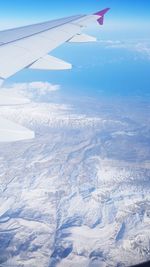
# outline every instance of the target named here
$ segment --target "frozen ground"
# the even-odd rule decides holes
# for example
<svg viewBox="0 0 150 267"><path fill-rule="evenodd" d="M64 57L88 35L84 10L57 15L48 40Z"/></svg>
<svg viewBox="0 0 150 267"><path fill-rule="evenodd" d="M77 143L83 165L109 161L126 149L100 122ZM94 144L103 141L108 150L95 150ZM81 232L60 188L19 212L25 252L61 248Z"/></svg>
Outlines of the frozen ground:
<svg viewBox="0 0 150 267"><path fill-rule="evenodd" d="M86 102L87 108L84 110L81 99L77 110L75 105L48 103L47 98L53 94L59 88L46 84L30 84L11 88L12 92L21 88L22 96L31 100L17 105L1 106L0 115L35 131L36 135L35 139L21 142L0 144L0 266L31 267L77 267L123 267L150 259L150 158L149 117L144 115L149 113L149 106L146 101L139 104L138 101L109 103L104 100L97 102L91 99Z"/></svg>

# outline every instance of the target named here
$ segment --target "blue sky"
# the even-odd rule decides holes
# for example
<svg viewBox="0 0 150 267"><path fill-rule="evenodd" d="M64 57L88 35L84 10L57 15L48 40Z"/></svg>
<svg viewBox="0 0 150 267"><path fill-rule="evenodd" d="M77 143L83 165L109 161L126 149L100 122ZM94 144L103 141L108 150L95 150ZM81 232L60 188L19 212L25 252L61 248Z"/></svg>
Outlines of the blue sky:
<svg viewBox="0 0 150 267"><path fill-rule="evenodd" d="M73 14L93 12L102 9L106 7L111 7L111 12L109 18L112 22L112 19L118 21L118 20L123 21L141 21L141 23L145 22L145 26L149 21L150 1L146 0L133 0L135 1L129 0L124 1L110 0L78 0L74 1L66 0L59 0L55 1L47 0L12 0L6 0L0 2L0 9L1 27L8 27L21 24L51 19L59 17L68 16Z"/></svg>

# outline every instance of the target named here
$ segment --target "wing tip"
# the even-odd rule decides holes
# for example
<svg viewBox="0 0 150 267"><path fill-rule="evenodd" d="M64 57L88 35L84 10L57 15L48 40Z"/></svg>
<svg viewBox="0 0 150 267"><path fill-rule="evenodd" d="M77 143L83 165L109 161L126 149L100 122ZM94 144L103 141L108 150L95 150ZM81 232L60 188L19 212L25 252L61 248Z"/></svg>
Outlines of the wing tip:
<svg viewBox="0 0 150 267"><path fill-rule="evenodd" d="M95 13L93 14L99 16L99 19L97 20L100 25L103 25L104 21L104 16L110 9L111 8L106 8L102 10Z"/></svg>
<svg viewBox="0 0 150 267"><path fill-rule="evenodd" d="M94 15L103 16L110 10L110 8L106 8L102 10L95 13L94 14Z"/></svg>

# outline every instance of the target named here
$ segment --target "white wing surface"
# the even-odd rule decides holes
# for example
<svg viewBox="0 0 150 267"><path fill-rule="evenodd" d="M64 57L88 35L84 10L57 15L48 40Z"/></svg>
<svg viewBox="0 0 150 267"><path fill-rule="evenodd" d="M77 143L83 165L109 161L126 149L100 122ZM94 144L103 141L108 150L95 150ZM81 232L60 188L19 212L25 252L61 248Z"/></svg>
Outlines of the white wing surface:
<svg viewBox="0 0 150 267"><path fill-rule="evenodd" d="M0 31L0 85L8 78L18 72L25 68L48 70L58 70L71 69L73 65L60 59L55 58L48 54L53 50L61 45L66 42L89 42L96 41L95 38L82 33L83 29L89 25L90 23L97 22L101 25L103 25L104 17L105 13L110 9L108 8L91 15L80 15L47 22L27 26L3 31ZM27 139L34 138L34 133L27 129L14 123L0 117L0 142L4 142L17 141ZM2 105L1 102L7 103L6 98L5 101L0 101L0 105Z"/></svg>
<svg viewBox="0 0 150 267"><path fill-rule="evenodd" d="M0 118L0 142L11 142L25 140L34 138L34 132L28 129L10 121L6 119Z"/></svg>
<svg viewBox="0 0 150 267"><path fill-rule="evenodd" d="M82 35L81 33L84 27L93 22L99 22L102 26L104 15L110 9L106 9L91 15L80 15L38 24L7 30L0 32L0 78L2 81L8 78L24 68L32 67L36 67L40 70L40 63L41 65L41 69L53 69L53 61L54 63L54 69L63 69L63 63L60 67L60 62L58 59L58 68L56 65L56 60L52 60L44 57L50 52L64 43L69 41L74 42L84 42L95 41L95 39L86 35ZM64 70L68 67L64 64ZM50 67L48 67L48 62L49 60Z"/></svg>

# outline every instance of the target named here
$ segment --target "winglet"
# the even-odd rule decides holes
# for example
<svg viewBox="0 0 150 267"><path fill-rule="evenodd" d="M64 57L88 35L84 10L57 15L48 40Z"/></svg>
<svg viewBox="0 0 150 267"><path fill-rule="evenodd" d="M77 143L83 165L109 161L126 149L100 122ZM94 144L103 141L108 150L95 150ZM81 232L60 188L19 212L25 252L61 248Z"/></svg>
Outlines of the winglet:
<svg viewBox="0 0 150 267"><path fill-rule="evenodd" d="M111 8L107 8L105 9L100 11L94 14L95 15L99 16L100 18L97 20L100 25L103 25L104 21L104 16L110 9Z"/></svg>

